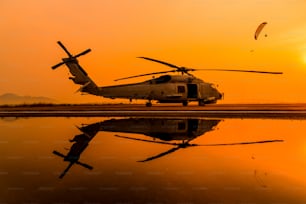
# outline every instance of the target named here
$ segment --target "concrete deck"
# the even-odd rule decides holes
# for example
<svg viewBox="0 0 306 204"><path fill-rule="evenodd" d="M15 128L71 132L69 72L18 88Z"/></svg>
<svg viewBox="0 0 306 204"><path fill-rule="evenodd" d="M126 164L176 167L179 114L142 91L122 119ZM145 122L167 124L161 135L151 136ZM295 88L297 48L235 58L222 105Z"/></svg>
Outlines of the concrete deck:
<svg viewBox="0 0 306 204"><path fill-rule="evenodd" d="M93 117L116 116L143 117L198 117L221 118L269 118L292 119L306 119L306 104L211 104L204 106L190 105L185 107L181 105L171 105L155 104L151 107L145 107L145 105L139 104L115 104L109 105L105 104L99 105L89 105L83 104L81 105L70 105L30 106L10 106L6 107L4 106L0 107L0 117Z"/></svg>

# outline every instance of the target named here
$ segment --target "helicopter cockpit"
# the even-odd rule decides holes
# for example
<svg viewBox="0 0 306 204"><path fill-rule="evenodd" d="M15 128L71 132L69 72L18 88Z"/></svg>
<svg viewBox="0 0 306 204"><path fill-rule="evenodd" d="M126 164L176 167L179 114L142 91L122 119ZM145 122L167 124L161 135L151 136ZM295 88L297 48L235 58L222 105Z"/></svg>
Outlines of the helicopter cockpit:
<svg viewBox="0 0 306 204"><path fill-rule="evenodd" d="M209 86L215 89L217 89L218 85L212 83L208 83L211 85Z"/></svg>
<svg viewBox="0 0 306 204"><path fill-rule="evenodd" d="M160 76L160 77L149 80L147 81L151 84L157 84L166 83L170 81L171 80L171 76L169 75L162 75L164 76Z"/></svg>
<svg viewBox="0 0 306 204"><path fill-rule="evenodd" d="M151 84L160 84L170 82L178 82L189 83L193 81L194 81L195 78L191 76L177 75L164 75L157 78L154 78L147 81L148 82ZM197 79L200 81L203 81L201 80Z"/></svg>

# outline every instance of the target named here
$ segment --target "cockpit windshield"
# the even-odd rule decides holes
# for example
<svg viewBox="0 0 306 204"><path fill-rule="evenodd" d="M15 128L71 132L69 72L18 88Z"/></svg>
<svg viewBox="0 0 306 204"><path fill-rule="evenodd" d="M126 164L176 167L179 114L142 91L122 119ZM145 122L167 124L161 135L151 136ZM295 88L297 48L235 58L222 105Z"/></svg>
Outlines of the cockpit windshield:
<svg viewBox="0 0 306 204"><path fill-rule="evenodd" d="M214 84L210 84L212 88L217 89L217 86Z"/></svg>
<svg viewBox="0 0 306 204"><path fill-rule="evenodd" d="M150 81L152 84L156 84L165 83L171 80L171 76L169 75L164 75L162 76L161 76L155 79L150 80Z"/></svg>

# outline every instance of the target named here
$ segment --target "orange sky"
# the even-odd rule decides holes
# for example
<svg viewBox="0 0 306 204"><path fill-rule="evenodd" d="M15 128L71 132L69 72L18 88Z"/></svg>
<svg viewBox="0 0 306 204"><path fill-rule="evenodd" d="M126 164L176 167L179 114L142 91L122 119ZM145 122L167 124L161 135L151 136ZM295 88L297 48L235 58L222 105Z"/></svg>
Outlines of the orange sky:
<svg viewBox="0 0 306 204"><path fill-rule="evenodd" d="M1 46L0 51L0 94L11 92L22 95L43 96L51 97L63 102L89 102L110 101L93 96L84 96L74 93L79 87L68 80L68 69L62 66L54 72L50 67L59 62L66 55L55 42L61 40L72 53L76 54L88 48L92 49L91 53L80 58L80 62L94 81L100 86L120 84L112 79L150 72L167 70L167 67L136 58L138 56L146 56L166 61L181 66L202 68L256 69L270 71L283 71L285 75L259 75L243 73L208 72L199 72L194 74L204 80L218 84L220 91L225 92L225 98L221 103L244 102L306 102L306 82L305 78L306 74L306 2L302 0L254 0L250 1L240 0L156 0L152 1L132 0L103 0L77 1L31 0L27 1L15 0L1 0L0 5ZM263 21L269 22L263 32L267 34L267 38L262 35L256 42L253 36L256 28ZM149 78L139 78L128 82L142 81Z"/></svg>

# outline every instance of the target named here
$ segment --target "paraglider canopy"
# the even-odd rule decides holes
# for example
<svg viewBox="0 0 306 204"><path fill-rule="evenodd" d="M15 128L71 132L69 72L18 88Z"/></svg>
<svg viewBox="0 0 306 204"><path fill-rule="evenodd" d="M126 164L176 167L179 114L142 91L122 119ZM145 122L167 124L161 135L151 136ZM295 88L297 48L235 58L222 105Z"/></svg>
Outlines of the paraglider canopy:
<svg viewBox="0 0 306 204"><path fill-rule="evenodd" d="M254 37L256 41L258 37L265 26L266 26L267 22L264 22L260 24L257 28L255 32L255 33ZM267 35L264 36L267 37Z"/></svg>

